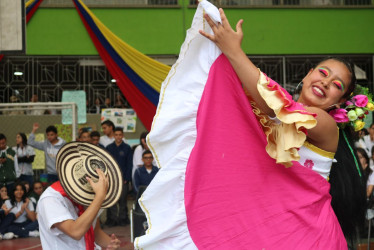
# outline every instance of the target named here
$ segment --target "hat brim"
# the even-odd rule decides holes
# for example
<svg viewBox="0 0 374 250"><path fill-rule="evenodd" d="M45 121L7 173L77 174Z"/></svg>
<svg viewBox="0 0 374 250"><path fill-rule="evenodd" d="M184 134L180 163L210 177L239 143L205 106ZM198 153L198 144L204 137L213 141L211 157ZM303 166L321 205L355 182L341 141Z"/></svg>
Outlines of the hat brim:
<svg viewBox="0 0 374 250"><path fill-rule="evenodd" d="M99 178L96 172L96 166L103 169L108 181L108 191L105 199L101 206L103 208L107 208L112 206L119 200L122 190L122 186L123 184L121 171L117 163L111 155L105 150L88 142L70 142L61 147L56 157L56 168L59 179L64 190L70 198L79 204L86 206L90 205L95 197L95 193L86 179L86 175L95 181ZM100 161L98 165L93 165L93 167L86 168L84 163L86 159L92 159L95 161Z"/></svg>

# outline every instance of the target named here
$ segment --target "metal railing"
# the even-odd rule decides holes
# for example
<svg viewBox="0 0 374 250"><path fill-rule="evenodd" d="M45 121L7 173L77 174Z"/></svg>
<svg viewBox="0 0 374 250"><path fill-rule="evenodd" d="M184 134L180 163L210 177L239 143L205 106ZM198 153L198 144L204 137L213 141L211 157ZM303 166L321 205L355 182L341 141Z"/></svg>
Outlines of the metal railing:
<svg viewBox="0 0 374 250"><path fill-rule="evenodd" d="M51 102L47 103L0 103L0 111L4 115L12 115L12 112L15 112L15 115L20 115L25 114L25 111L44 110L48 108L48 109L59 110L64 110L69 109L73 112L71 112L72 130L72 138L77 138L77 126L78 122L77 117L77 107L76 103L72 102ZM20 111L24 113L19 113ZM27 119L27 116L24 118Z"/></svg>
<svg viewBox="0 0 374 250"><path fill-rule="evenodd" d="M221 7L231 7L248 8L256 6L257 7L275 8L290 7L304 7L308 8L311 7L315 8L334 7L374 7L374 3L373 0L209 0L215 5ZM199 0L133 0L84 0L85 4L90 7L106 8L115 7L150 7L154 6L173 7L179 6L185 1L191 6L197 5ZM74 6L71 0L44 0L40 7L53 7L57 8L74 7Z"/></svg>
<svg viewBox="0 0 374 250"><path fill-rule="evenodd" d="M107 8L114 7L144 7L158 5L167 7L170 6L178 6L178 0L85 0L84 3L89 7ZM44 0L40 7L56 7L54 8L75 7L71 0Z"/></svg>
<svg viewBox="0 0 374 250"><path fill-rule="evenodd" d="M29 102L34 95L38 96L38 101L45 102L58 102L62 100L62 92L65 90L85 90L87 99L87 109L89 113L95 113L96 108L95 101L99 102L100 105L104 105L104 100L108 98L109 104L113 107L122 103L125 107L129 107L128 103L111 76L104 64L99 57L46 56L42 57L38 56L6 56L0 63L0 103L17 102ZM299 56L250 56L251 60L274 80L282 84L290 92L315 64L326 57L326 55L301 55ZM374 59L374 55L343 55L342 57L348 58L355 63L361 76L358 75L361 82L373 91ZM170 65L175 62L176 56L156 58ZM23 75L15 75L15 72L19 72Z"/></svg>

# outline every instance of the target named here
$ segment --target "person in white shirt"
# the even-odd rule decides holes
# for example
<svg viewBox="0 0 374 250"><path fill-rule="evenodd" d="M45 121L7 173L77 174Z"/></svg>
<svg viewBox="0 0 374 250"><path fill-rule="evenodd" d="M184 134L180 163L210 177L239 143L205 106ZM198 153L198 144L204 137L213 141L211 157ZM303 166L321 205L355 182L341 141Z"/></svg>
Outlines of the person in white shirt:
<svg viewBox="0 0 374 250"><path fill-rule="evenodd" d="M114 142L115 138L114 137L114 132L115 126L113 122L109 120L105 120L105 121L101 123L101 127L104 134L104 135L100 137L99 143L105 147ZM122 142L127 143L124 137Z"/></svg>
<svg viewBox="0 0 374 250"><path fill-rule="evenodd" d="M84 210L82 206L72 201L67 195L59 182L55 183L44 191L39 200L37 208L39 223L39 228L41 236L41 241L43 249L59 250L72 249L90 249L100 249L100 247L111 249L118 249L120 245L120 241L114 235L108 236L101 228L98 218L101 205L105 199L108 188L108 181L103 173L100 169L96 169L100 179L95 183L89 177L87 180L95 192L95 197L91 204ZM93 233L91 229L93 227Z"/></svg>
<svg viewBox="0 0 374 250"><path fill-rule="evenodd" d="M367 196L368 198L372 195L374 187L374 176L373 171L369 166L369 158L364 148L356 148L357 155L361 165L364 171L364 175L366 180L367 180Z"/></svg>
<svg viewBox="0 0 374 250"><path fill-rule="evenodd" d="M374 123L372 124L371 124L368 130L369 131L369 135L366 135L361 138L363 139L360 139L362 145L363 143L364 147L364 148L369 156L370 155L372 154L372 149L374 145Z"/></svg>
<svg viewBox="0 0 374 250"><path fill-rule="evenodd" d="M16 153L18 167L15 168L18 169L17 177L18 177L20 181L26 181L30 184L28 185L33 185L33 174L32 163L34 160L35 156L35 152L33 148L31 146L27 145L27 138L25 134L23 133L18 133L16 136L16 146L12 148Z"/></svg>
<svg viewBox="0 0 374 250"><path fill-rule="evenodd" d="M0 225L0 234L8 233L6 239L11 239L15 234L19 237L39 236L39 234L36 230L38 224L32 223L36 221L36 216L32 202L27 198L26 189L24 185L18 183L10 194L10 199L5 201L5 203L2 208L3 208L6 216Z"/></svg>
<svg viewBox="0 0 374 250"><path fill-rule="evenodd" d="M147 136L149 132L145 131L140 136L140 143L135 149L133 155L133 160L132 177L133 181L134 179L134 174L137 169L143 166L143 164L142 155L145 150L149 150L149 149L146 143L146 136ZM153 162L152 161L153 165L157 165Z"/></svg>

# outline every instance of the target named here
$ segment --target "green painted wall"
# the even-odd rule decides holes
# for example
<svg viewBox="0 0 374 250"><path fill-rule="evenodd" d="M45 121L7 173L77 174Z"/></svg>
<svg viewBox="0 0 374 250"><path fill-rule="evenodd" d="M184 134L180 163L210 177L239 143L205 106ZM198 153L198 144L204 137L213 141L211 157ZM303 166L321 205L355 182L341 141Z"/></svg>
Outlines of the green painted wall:
<svg viewBox="0 0 374 250"><path fill-rule="evenodd" d="M233 27L240 18L244 19L243 29L245 35L242 48L249 54L269 55L278 54L374 54L374 8L364 9L298 9L254 8L252 9L226 9L226 13ZM195 10L190 8L144 8L92 9L93 13L111 30L123 40L143 53L151 55L166 54L178 54L185 35L185 30L190 26ZM76 10L72 8L39 8L27 26L27 55L98 55L91 41Z"/></svg>

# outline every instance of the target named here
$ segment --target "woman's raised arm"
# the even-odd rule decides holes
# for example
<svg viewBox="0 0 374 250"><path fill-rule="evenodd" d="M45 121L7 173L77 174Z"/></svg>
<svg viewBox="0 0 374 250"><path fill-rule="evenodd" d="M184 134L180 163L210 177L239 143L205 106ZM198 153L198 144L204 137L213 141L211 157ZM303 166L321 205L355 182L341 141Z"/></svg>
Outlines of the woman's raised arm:
<svg viewBox="0 0 374 250"><path fill-rule="evenodd" d="M201 34L216 44L229 60L239 78L243 85L257 105L263 112L271 116L274 116L274 112L268 106L260 95L257 89L257 82L259 78L259 71L256 66L252 63L241 48L241 44L243 37L242 24L244 20L239 20L236 26L236 31L232 29L230 24L223 11L221 8L219 10L222 22L222 23L215 24L211 18L207 15L204 16L213 31L214 35L209 34L203 31L200 31Z"/></svg>

